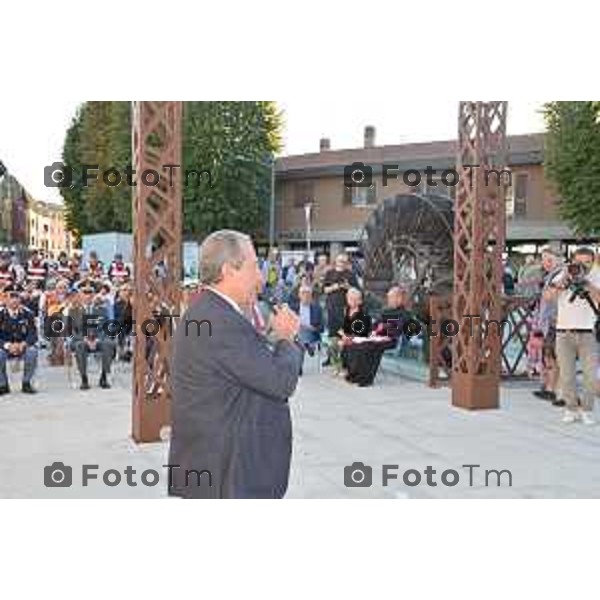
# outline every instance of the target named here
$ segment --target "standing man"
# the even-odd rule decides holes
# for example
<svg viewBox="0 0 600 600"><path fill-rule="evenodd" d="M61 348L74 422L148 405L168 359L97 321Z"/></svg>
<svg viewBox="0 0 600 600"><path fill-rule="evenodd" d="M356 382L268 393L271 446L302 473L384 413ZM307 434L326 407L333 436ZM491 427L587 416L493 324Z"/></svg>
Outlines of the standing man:
<svg viewBox="0 0 600 600"><path fill-rule="evenodd" d="M321 294L325 276L330 268L327 255L325 254L320 254L317 259L317 263L314 269L313 280L314 285L317 287L317 291Z"/></svg>
<svg viewBox="0 0 600 600"><path fill-rule="evenodd" d="M559 371L560 391L567 405L562 422L571 423L579 420L588 425L594 424L593 411L595 397L597 389L595 380L598 356L598 342L595 335L596 313L600 299L600 271L593 270L595 254L591 248L581 247L575 250L571 263L557 273L550 282L550 287L544 292L546 300L557 299L556 344L556 352ZM583 390L580 407L577 396L576 383L577 362L579 358L583 372Z"/></svg>
<svg viewBox="0 0 600 600"><path fill-rule="evenodd" d="M91 250L89 254L89 259L87 265L87 277L92 280L99 281L103 280L105 275L104 270L104 265L98 258L97 252L95 250Z"/></svg>
<svg viewBox="0 0 600 600"><path fill-rule="evenodd" d="M33 250L30 259L27 264L27 282L30 283L35 284L36 289L44 289L48 273L48 265L39 251Z"/></svg>
<svg viewBox="0 0 600 600"><path fill-rule="evenodd" d="M335 338L339 337L338 331L343 327L346 302L346 294L349 289L353 287L358 287L358 284L348 264L348 260L346 254L341 254L336 257L335 264L335 268L328 271L325 275L323 282L323 291L326 296L326 304L328 328L328 333L330 338ZM331 362L329 355L327 359L322 366L329 366Z"/></svg>
<svg viewBox="0 0 600 600"><path fill-rule="evenodd" d="M294 393L303 361L303 350L296 340L299 327L298 317L286 307L276 310L270 325L277 341L271 346L246 317L241 307L252 304L261 277L254 248L249 237L237 231L221 230L208 235L200 249L200 271L204 288L198 300L188 309L175 333L172 372L173 391L172 412L172 432L169 461L169 494L188 498L281 498L287 490L291 454L292 434L288 398Z"/></svg>
<svg viewBox="0 0 600 600"><path fill-rule="evenodd" d="M124 263L122 254L118 253L114 255L114 259L109 268L108 273L108 277L113 284L121 284L127 282L131 279L131 269Z"/></svg>
<svg viewBox="0 0 600 600"><path fill-rule="evenodd" d="M72 274L72 270L71 265L69 261L67 253L65 251L61 251L58 258L58 262L55 269L55 274L58 279L70 280Z"/></svg>

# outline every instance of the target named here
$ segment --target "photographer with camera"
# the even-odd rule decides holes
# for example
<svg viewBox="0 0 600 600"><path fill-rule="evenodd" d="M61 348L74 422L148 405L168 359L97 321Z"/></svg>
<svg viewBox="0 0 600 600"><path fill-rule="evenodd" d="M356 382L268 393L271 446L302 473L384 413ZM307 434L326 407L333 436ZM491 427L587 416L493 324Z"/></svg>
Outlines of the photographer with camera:
<svg viewBox="0 0 600 600"><path fill-rule="evenodd" d="M560 388L567 407L562 422L571 423L579 420L588 425L594 424L593 409L596 390L595 371L597 366L599 322L600 284L600 272L594 269L595 252L590 248L580 247L575 250L571 262L555 274L544 293L544 298L549 301L557 299L556 352L559 370ZM583 391L580 408L578 401L576 386L577 358L581 363L583 374Z"/></svg>

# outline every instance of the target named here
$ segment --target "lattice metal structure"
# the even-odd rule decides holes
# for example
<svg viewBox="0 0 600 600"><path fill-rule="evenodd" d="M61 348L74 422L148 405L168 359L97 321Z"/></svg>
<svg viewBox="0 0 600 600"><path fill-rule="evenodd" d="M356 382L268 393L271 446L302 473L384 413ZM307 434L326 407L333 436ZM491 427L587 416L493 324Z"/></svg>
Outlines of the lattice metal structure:
<svg viewBox="0 0 600 600"><path fill-rule="evenodd" d="M133 193L134 262L135 287L134 316L136 324L136 335L134 351L132 435L136 442L160 441L161 428L170 423L170 383L171 327L175 320L160 315L177 315L179 311L182 239L181 140L182 102L140 101L133 104L133 154L137 185ZM159 320L160 328L157 335L152 335L157 327L150 322L144 331L143 323L152 319ZM166 165L179 165L179 168L165 168ZM155 186L156 178L153 171L160 176Z"/></svg>
<svg viewBox="0 0 600 600"><path fill-rule="evenodd" d="M499 400L500 358L502 335L494 321L500 321L502 317L502 254L504 250L506 233L505 202L506 177L494 175L493 170L499 172L506 168L507 156L506 125L507 101L461 102L459 106L459 129L457 169L460 177L455 201L453 318L459 323L459 332L453 340L452 404L468 409L497 408ZM480 318L467 319L465 315L476 315Z"/></svg>

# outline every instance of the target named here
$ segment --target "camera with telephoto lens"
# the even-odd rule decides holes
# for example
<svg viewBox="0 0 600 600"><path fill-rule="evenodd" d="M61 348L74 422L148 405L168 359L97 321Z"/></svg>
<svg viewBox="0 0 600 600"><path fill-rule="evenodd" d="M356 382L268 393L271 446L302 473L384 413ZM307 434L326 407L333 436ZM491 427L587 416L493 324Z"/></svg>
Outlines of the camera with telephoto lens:
<svg viewBox="0 0 600 600"><path fill-rule="evenodd" d="M592 266L577 262L574 262L567 265L566 270L566 276L567 288L571 293L569 300L570 304L578 298L586 301L594 312L596 319L594 326L595 339L600 343L600 310L592 298L587 286L587 278Z"/></svg>
<svg viewBox="0 0 600 600"><path fill-rule="evenodd" d="M577 298L585 298L586 293L586 286L587 276L589 272L588 268L584 264L577 262L571 262L566 267L566 276L567 288L571 293L571 297L569 298L569 302L573 302Z"/></svg>
<svg viewBox="0 0 600 600"><path fill-rule="evenodd" d="M567 265L567 271L569 278L573 281L584 281L588 273L588 270L584 264L578 262L574 262Z"/></svg>

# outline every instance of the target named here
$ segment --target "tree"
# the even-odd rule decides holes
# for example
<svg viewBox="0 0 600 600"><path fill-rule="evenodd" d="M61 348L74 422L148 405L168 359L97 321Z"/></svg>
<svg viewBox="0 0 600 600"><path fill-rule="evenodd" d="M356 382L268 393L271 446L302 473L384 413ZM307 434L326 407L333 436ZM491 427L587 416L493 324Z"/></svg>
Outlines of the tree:
<svg viewBox="0 0 600 600"><path fill-rule="evenodd" d="M185 102L183 115L182 182L183 186L184 230L185 237L200 239L212 230L220 228L235 228L265 238L271 186L271 172L273 157L281 148L281 115L273 102L224 102ZM131 129L130 102L87 102L80 109L66 135L62 160L79 175L83 164L99 164L101 170L114 166L123 176L126 166L131 164ZM99 173L98 180L85 188L77 177L72 188L61 188L67 209L67 223L81 233L91 233L110 230L131 231L131 188L127 186L125 176L118 186L108 187Z"/></svg>
<svg viewBox="0 0 600 600"><path fill-rule="evenodd" d="M568 102L549 102L544 107L544 116L547 127L544 168L546 173L555 185L560 197L559 206L559 214L565 219L578 235L585 236L600 235L600 102L595 101L577 102Z"/></svg>
<svg viewBox="0 0 600 600"><path fill-rule="evenodd" d="M102 174L105 169L116 168L122 175L127 165L131 164L131 123L129 102L88 102L80 107L67 133L63 150L63 163L73 171L73 187L61 188L66 207L67 224L80 234L107 231L131 231L131 189L122 181L120 185L107 185L103 180ZM88 181L84 181L84 165L98 165L98 172L90 168ZM109 178L109 183L115 181Z"/></svg>
<svg viewBox="0 0 600 600"><path fill-rule="evenodd" d="M78 182L74 181L72 185L60 189L65 205L65 219L67 227L76 233L77 238L82 231L87 231L87 223L82 189ZM72 170L75 175L81 172L80 142L83 107L79 107L70 127L67 131L62 154L63 163Z"/></svg>

